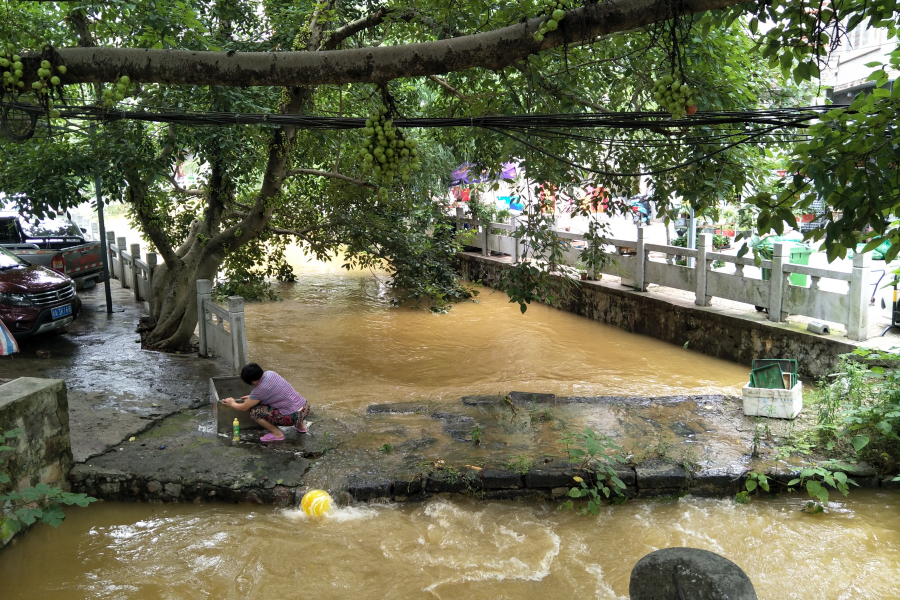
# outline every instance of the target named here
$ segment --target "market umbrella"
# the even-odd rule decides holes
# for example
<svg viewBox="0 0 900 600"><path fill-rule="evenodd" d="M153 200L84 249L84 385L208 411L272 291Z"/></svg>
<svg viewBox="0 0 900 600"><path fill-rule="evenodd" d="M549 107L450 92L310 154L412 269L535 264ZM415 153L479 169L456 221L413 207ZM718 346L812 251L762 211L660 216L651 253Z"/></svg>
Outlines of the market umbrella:
<svg viewBox="0 0 900 600"><path fill-rule="evenodd" d="M19 349L15 339L3 323L4 322L0 321L0 356L10 355L19 351Z"/></svg>

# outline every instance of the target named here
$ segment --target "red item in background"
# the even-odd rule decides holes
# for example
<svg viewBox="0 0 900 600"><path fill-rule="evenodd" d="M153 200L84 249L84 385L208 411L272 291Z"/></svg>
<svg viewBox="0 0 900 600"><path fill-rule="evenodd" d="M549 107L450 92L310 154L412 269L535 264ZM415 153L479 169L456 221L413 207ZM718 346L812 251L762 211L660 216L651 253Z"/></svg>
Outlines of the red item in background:
<svg viewBox="0 0 900 600"><path fill-rule="evenodd" d="M815 215L813 214L803 214L805 215L801 215L800 220L801 223L809 223L815 220Z"/></svg>
<svg viewBox="0 0 900 600"><path fill-rule="evenodd" d="M457 201L464 202L468 202L470 198L470 188L463 188L457 187L451 189L451 194L453 198Z"/></svg>

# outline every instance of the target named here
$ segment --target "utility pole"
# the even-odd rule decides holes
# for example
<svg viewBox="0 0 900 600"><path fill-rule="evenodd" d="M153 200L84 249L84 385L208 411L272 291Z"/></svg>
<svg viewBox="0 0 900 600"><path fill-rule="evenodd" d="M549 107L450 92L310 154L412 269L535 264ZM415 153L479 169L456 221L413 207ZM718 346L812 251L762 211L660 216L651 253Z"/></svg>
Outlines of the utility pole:
<svg viewBox="0 0 900 600"><path fill-rule="evenodd" d="M105 290L106 308L108 314L113 314L110 281L109 256L109 248L106 236L103 201L101 190L100 174L95 165L95 176L94 181L98 215L99 234L103 248L102 255ZM96 132L96 128L95 123L91 122L90 127L91 138L93 138Z"/></svg>

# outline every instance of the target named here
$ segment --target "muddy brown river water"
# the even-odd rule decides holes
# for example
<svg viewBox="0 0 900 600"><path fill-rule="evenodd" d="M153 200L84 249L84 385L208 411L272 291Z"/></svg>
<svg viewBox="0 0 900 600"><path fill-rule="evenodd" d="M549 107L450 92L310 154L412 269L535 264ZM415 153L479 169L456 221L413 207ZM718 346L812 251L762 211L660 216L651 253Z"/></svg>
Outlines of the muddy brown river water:
<svg viewBox="0 0 900 600"><path fill-rule="evenodd" d="M808 515L797 510L801 499L792 497L736 506L727 500L685 499L669 503L634 502L609 508L596 518L558 511L549 504L431 500L423 504L338 509L330 519L308 521L299 511L214 505L104 505L73 512L60 529L40 528L0 556L0 577L3 599L218 599L249 600L311 598L323 600L403 598L555 600L627 598L628 576L635 562L656 548L679 546L701 547L728 557L747 571L761 599L886 599L900 597L900 496L861 490L846 500L832 503L826 515Z"/></svg>
<svg viewBox="0 0 900 600"><path fill-rule="evenodd" d="M626 395L643 396L708 393L739 393L748 376L747 368L539 305L531 305L524 315L503 294L484 287L474 303L457 304L447 315L433 315L427 311L390 307L391 291L369 272L340 273L334 264L317 263L303 266L300 285L278 286L284 302L247 305L248 354L292 381L301 393L321 407L351 412L376 402L457 400L464 394L493 394L519 390L554 393L558 395Z"/></svg>
<svg viewBox="0 0 900 600"><path fill-rule="evenodd" d="M793 495L736 506L731 501L689 497L667 502L634 501L605 509L598 518L558 510L555 503L497 502L434 498L422 503L338 508L326 518L312 521L296 510L228 505L99 504L72 510L60 529L40 526L0 555L0 599L228 599L359 598L521 599L626 598L630 569L642 556L660 547L689 546L719 552L745 569L762 599L900 598L900 494L858 490L845 499L835 494L825 515L801 513L804 497ZM303 265L299 284L279 286L284 302L247 306L250 356L289 379L327 421L347 420L359 429L366 406L374 403L427 401L430 406L457 406L462 395L504 393L514 389L567 395L612 395L735 394L746 378L748 369L540 306L532 306L524 316L503 296L484 289L477 303L458 305L446 316L390 306L390 291L369 273L341 273L332 265ZM378 432L378 436L402 426L387 418Z"/></svg>

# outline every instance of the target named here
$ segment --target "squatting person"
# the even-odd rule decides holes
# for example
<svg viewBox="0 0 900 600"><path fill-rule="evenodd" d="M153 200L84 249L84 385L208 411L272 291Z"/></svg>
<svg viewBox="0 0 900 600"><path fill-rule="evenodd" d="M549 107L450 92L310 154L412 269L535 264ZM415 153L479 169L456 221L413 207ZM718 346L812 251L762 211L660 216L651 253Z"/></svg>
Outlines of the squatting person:
<svg viewBox="0 0 900 600"><path fill-rule="evenodd" d="M239 401L231 397L223 399L222 403L239 411L249 411L251 418L269 432L259 439L263 442L284 441L284 434L278 426L292 426L300 433L307 433L305 418L308 416L310 410L309 403L283 378L273 371L264 371L257 363L250 363L243 367L240 376L245 383L254 386L253 391Z"/></svg>

